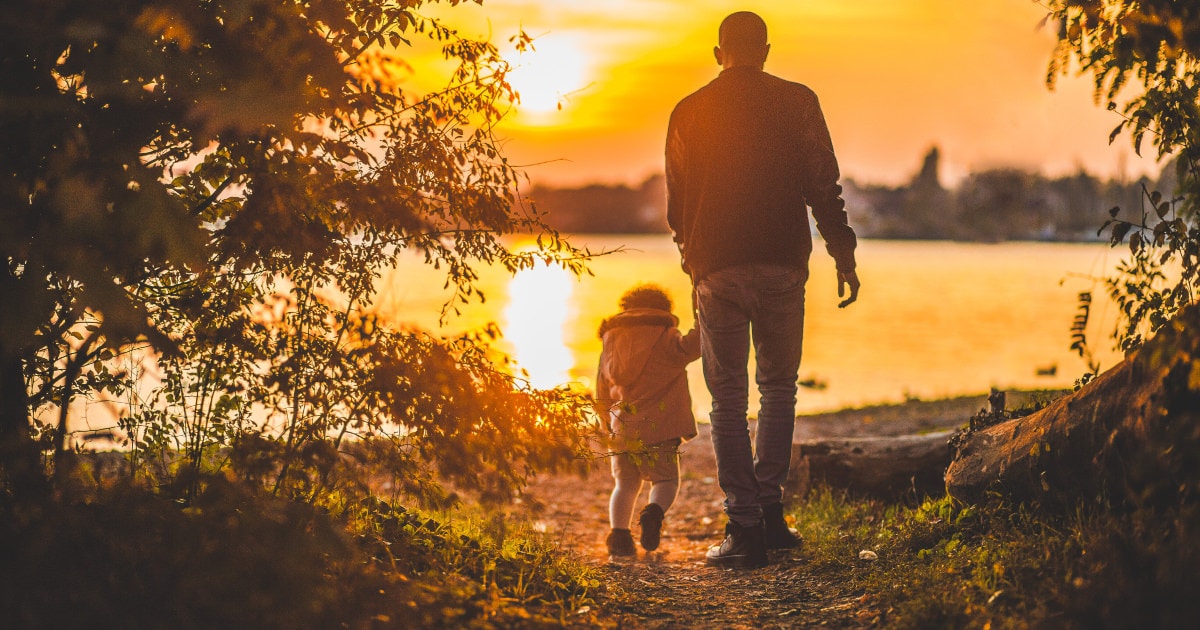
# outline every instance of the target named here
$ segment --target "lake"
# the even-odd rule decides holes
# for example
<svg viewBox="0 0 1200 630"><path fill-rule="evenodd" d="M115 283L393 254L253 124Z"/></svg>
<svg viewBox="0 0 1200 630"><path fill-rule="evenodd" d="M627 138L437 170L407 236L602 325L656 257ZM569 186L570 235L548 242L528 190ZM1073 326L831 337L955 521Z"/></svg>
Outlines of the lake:
<svg viewBox="0 0 1200 630"><path fill-rule="evenodd" d="M857 304L839 310L834 265L819 242L811 262L801 379L824 383L824 389L800 389L797 411L803 413L902 401L984 393L990 388L1069 388L1087 367L1070 348L1070 330L1081 290L1095 294L1088 337L1104 369L1120 360L1109 337L1115 322L1115 307L1106 298L1102 277L1111 273L1122 253L1103 244L1014 242L995 244L862 239L858 251L858 273L863 286ZM593 276L576 277L558 268L539 267L511 277L501 270L484 270L479 284L487 299L438 326L439 309L447 297L443 275L407 255L382 280L378 308L386 317L448 335L496 323L504 333L498 347L515 359L538 388L573 382L591 388L601 347L596 331L602 319L616 312L618 296L637 282L657 282L669 291L685 331L692 326L689 278L680 270L675 246L667 235L588 235L569 239L594 251L622 249L589 263ZM698 416L706 418L710 401L697 360L688 370Z"/></svg>

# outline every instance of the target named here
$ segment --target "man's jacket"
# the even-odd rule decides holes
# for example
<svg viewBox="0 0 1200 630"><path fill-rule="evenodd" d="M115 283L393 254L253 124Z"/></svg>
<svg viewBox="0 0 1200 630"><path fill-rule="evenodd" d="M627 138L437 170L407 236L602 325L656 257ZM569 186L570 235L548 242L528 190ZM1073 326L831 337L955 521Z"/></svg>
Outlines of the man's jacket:
<svg viewBox="0 0 1200 630"><path fill-rule="evenodd" d="M666 171L668 190L668 221L683 255L685 267L695 281L718 269L749 263L775 263L806 269L813 246L806 205L811 207L819 231L839 271L854 271L856 238L847 221L838 180L840 176L828 129L816 95L804 85L789 82L749 66L725 69L714 81L680 101L671 115L666 146Z"/></svg>

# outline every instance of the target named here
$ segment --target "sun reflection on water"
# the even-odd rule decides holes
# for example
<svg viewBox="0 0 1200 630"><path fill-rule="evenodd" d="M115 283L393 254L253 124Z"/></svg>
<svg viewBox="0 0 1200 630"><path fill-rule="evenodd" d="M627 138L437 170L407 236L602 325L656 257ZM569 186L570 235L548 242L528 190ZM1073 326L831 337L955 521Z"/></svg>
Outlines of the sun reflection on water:
<svg viewBox="0 0 1200 630"><path fill-rule="evenodd" d="M504 310L504 336L512 347L514 359L518 367L527 372L531 385L536 388L545 389L556 387L568 381L575 358L565 342L565 330L570 318L569 306L574 287L574 279L570 272L558 266L550 266L540 262L533 267L518 272L509 283L509 301Z"/></svg>

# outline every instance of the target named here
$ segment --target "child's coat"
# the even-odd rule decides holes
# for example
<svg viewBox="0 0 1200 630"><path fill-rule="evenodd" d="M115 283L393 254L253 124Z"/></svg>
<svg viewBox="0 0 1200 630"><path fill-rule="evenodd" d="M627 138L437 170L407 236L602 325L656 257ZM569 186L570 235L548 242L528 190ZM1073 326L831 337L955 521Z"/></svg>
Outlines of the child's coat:
<svg viewBox="0 0 1200 630"><path fill-rule="evenodd" d="M685 367L700 356L699 332L694 330L685 335L678 330L678 318L666 311L652 308L633 308L604 320L599 331L603 344L597 379L596 396L598 408L617 440L616 447L621 450L636 450L675 438L686 441L696 436L697 432Z"/></svg>

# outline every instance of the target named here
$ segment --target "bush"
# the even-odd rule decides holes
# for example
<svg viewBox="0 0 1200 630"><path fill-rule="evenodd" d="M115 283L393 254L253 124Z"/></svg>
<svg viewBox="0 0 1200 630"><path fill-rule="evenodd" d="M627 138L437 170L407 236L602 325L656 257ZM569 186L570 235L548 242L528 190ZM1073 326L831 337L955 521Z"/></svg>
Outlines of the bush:
<svg viewBox="0 0 1200 630"><path fill-rule="evenodd" d="M355 510L337 514L303 503L274 498L254 487L217 478L205 478L194 501L185 504L130 486L103 491L78 502L0 503L0 554L6 565L0 579L0 615L12 628L139 627L202 628L235 627L272 628L359 628L397 625L408 628L479 627L558 627L565 615L586 604L599 582L586 570L529 533L497 545L483 537L463 535L452 525L374 500L365 501Z"/></svg>

